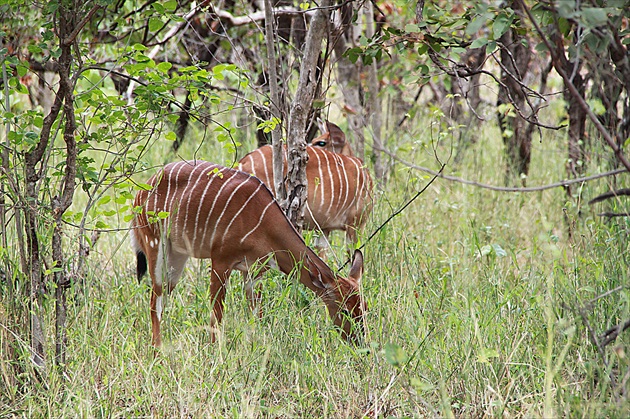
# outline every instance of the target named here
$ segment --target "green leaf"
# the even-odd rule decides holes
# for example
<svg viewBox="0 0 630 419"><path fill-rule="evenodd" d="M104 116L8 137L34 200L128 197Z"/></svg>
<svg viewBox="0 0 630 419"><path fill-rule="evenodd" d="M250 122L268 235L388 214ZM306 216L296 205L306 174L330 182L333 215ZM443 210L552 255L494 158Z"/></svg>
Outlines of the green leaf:
<svg viewBox="0 0 630 419"><path fill-rule="evenodd" d="M413 377L409 380L411 385L417 393L424 393L432 391L435 387L435 386L428 382L415 377Z"/></svg>
<svg viewBox="0 0 630 419"><path fill-rule="evenodd" d="M148 26L150 31L154 32L160 29L163 25L163 23L161 19L157 17L150 17Z"/></svg>
<svg viewBox="0 0 630 419"><path fill-rule="evenodd" d="M171 141L175 141L177 138L175 132L171 131L165 135L165 139Z"/></svg>
<svg viewBox="0 0 630 419"><path fill-rule="evenodd" d="M405 27L405 32L412 33L419 32L420 30L420 28L415 24L407 24Z"/></svg>
<svg viewBox="0 0 630 419"><path fill-rule="evenodd" d="M19 77L24 77L27 73L29 69L29 66L24 64L25 63L21 62L16 66L16 70Z"/></svg>
<svg viewBox="0 0 630 419"><path fill-rule="evenodd" d="M172 68L172 64L169 62L160 62L162 63L158 64L156 68L160 71L164 73L166 73Z"/></svg>
<svg viewBox="0 0 630 419"><path fill-rule="evenodd" d="M604 8L586 7L582 9L582 16L588 27L596 27L601 26L606 24L608 20L607 10Z"/></svg>
<svg viewBox="0 0 630 419"><path fill-rule="evenodd" d="M168 11L170 12L174 12L176 10L177 6L177 1L175 0L170 0L163 3L164 8Z"/></svg>
<svg viewBox="0 0 630 419"><path fill-rule="evenodd" d="M111 200L111 196L104 196L98 201L98 205L104 205L110 202Z"/></svg>
<svg viewBox="0 0 630 419"><path fill-rule="evenodd" d="M606 113L606 109L601 100L597 98L586 100L589 106L594 113L599 116L604 114Z"/></svg>
<svg viewBox="0 0 630 419"><path fill-rule="evenodd" d="M493 244L492 247L495 254L499 257L505 257L507 256L507 252L498 244Z"/></svg>
<svg viewBox="0 0 630 419"><path fill-rule="evenodd" d="M161 4L156 2L152 4L153 9L158 13L163 14L166 12L165 7Z"/></svg>
<svg viewBox="0 0 630 419"><path fill-rule="evenodd" d="M36 45L28 45L27 48L28 51L35 54L40 53L43 51L42 48Z"/></svg>
<svg viewBox="0 0 630 419"><path fill-rule="evenodd" d="M386 361L391 365L398 368L402 366L408 359L407 355L404 349L400 346L391 342L384 345L384 352Z"/></svg>
<svg viewBox="0 0 630 419"><path fill-rule="evenodd" d="M491 358L498 358L499 356L497 349L481 348L478 355L477 361L481 363L488 363Z"/></svg>
<svg viewBox="0 0 630 419"><path fill-rule="evenodd" d="M98 229L105 229L109 227L108 224L104 223L104 222L99 220L98 222L97 220L95 227Z"/></svg>
<svg viewBox="0 0 630 419"><path fill-rule="evenodd" d="M489 20L493 17L493 13L486 12L474 18L471 22L467 27L465 31L466 35L472 36L477 33L480 29L486 25Z"/></svg>
<svg viewBox="0 0 630 419"><path fill-rule="evenodd" d="M492 53L497 49L497 45L496 41L489 41L487 45L486 46L486 54L488 54L488 55Z"/></svg>
<svg viewBox="0 0 630 419"><path fill-rule="evenodd" d="M495 40L500 38L504 34L506 33L512 23L513 17L503 13L498 15L494 21L492 26L493 32L493 36Z"/></svg>
<svg viewBox="0 0 630 419"><path fill-rule="evenodd" d="M485 37L482 37L475 39L470 46L471 49L479 48L483 46L487 45L488 41L489 40Z"/></svg>
<svg viewBox="0 0 630 419"><path fill-rule="evenodd" d="M165 211L160 211L159 213L158 211L157 217L161 219L164 219L168 217L170 213Z"/></svg>

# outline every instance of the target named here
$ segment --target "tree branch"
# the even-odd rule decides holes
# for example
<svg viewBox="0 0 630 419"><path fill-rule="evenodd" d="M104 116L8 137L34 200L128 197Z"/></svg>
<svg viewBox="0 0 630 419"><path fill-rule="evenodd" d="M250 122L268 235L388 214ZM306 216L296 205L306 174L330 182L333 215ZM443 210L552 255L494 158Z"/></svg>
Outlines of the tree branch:
<svg viewBox="0 0 630 419"><path fill-rule="evenodd" d="M618 169L585 177L561 181L536 187L502 187L469 180L457 177L441 174L440 172L408 162L402 159L395 154L384 148L380 150L394 159L410 168L428 173L446 180L500 192L536 192L561 187L566 187L573 184L581 183L605 177L627 172L626 168Z"/></svg>

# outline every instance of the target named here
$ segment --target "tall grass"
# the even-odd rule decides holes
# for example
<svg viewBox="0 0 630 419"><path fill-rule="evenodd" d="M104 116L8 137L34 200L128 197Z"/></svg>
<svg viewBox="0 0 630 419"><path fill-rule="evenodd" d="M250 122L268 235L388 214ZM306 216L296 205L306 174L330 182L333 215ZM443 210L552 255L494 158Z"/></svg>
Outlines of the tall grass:
<svg viewBox="0 0 630 419"><path fill-rule="evenodd" d="M562 189L524 194L499 193L438 179L424 194L364 245L366 265L362 288L370 309L366 322L368 335L364 346L349 346L338 337L321 302L293 279L274 273L265 277L262 318L253 317L247 305L240 276L234 274L227 293L226 310L220 341L211 345L209 329L210 307L207 261L190 261L179 286L166 300L163 322L163 347L156 357L150 345L149 281L136 282L134 260L124 231L103 235L90 255L87 275L71 291L68 314L68 363L63 376L53 369L39 371L40 379L12 376L8 361L18 356L28 372L35 374L28 363L28 345L4 314L11 303L3 291L0 306L2 377L0 388L0 417L365 417L507 417L592 416L626 417L630 412L626 393L629 365L625 349L630 341L627 332L600 354L589 339L587 325L598 333L630 317L627 288L588 304L597 295L627 283L628 222L622 218L605 221L581 201L568 198ZM447 164L446 172L500 186L504 179L501 137L495 129L482 127L479 143L470 147L459 165L450 161L455 135L436 126L426 131L437 118L427 114L395 140L402 156L422 166L440 167L435 156ZM384 190L377 192L376 206L363 239L428 181L427 175L396 165ZM535 144L529 185L544 184L564 178L562 132ZM200 157L229 165L233 158L218 145L206 140L199 149L192 136L178 155L185 158ZM329 261L333 266L344 262L343 242L338 234ZM582 192L586 199L606 189L606 179L584 185ZM153 151L156 166L163 163L167 145Z"/></svg>

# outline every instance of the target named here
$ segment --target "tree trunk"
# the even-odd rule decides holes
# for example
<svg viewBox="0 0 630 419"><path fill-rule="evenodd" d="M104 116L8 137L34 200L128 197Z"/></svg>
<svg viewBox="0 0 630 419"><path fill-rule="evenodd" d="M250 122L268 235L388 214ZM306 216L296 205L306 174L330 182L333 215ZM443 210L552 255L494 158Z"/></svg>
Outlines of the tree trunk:
<svg viewBox="0 0 630 419"><path fill-rule="evenodd" d="M369 119L371 124L373 139L373 159L375 176L379 186L383 187L386 181L385 176L385 170L382 158L382 143L381 139L382 123L382 107L380 102L379 87L379 82L377 74L378 63L374 58L369 67L368 77L369 89L369 101L368 99ZM370 39L374 36L375 27L374 26L374 12L372 2L366 2L366 37Z"/></svg>
<svg viewBox="0 0 630 419"><path fill-rule="evenodd" d="M580 102L584 100L585 88L585 81L580 72L582 65L582 61L579 57L570 62L566 57L565 52L565 46L558 27L552 29L551 38L551 44L554 49L554 66L566 75L564 98L567 104L567 110L569 119L568 136L568 158L566 166L566 170L569 178L574 178L585 172L586 168L586 154L583 142L586 118L586 111ZM572 94L566 83L571 83L577 91L579 98ZM567 193L571 196L571 188L567 187Z"/></svg>
<svg viewBox="0 0 630 419"><path fill-rule="evenodd" d="M267 50L269 84L271 100L270 107L271 116L279 122L283 119L281 113L279 88L278 85L277 62L274 38L275 34L271 0L265 0L265 35ZM272 131L273 163L273 180L276 198L279 202L283 202L286 198L286 190L284 180L284 150L282 140L282 133L281 124L279 123Z"/></svg>
<svg viewBox="0 0 630 419"><path fill-rule="evenodd" d="M338 28L340 32L334 36L334 45L333 50L335 54L337 82L341 89L345 103L344 108L347 113L348 127L347 134L357 157L364 159L365 154L364 147L364 138L363 129L365 125L365 119L363 115L363 109L361 79L362 66L360 59L353 63L343 55L348 48L358 45L358 40L360 33L360 25L351 25L352 12L352 3L344 5L341 9L342 21L342 27ZM356 22L360 22L361 8L356 12L360 15Z"/></svg>
<svg viewBox="0 0 630 419"><path fill-rule="evenodd" d="M307 189L307 183L305 170L308 157L306 150L306 128L308 116L310 111L318 84L316 67L321 50L321 46L327 27L329 19L329 8L332 2L331 0L323 0L312 21L306 37L304 53L300 69L300 76L295 97L291 106L288 128L288 147L287 198L282 204L289 218L300 232L302 230Z"/></svg>
<svg viewBox="0 0 630 419"><path fill-rule="evenodd" d="M499 38L502 45L500 55L502 67L498 98L498 110L497 114L502 131L506 155L506 184L510 184L522 176L522 184L525 185L531 158L531 131L527 129L529 123L520 115L524 110L526 102L526 93L521 85L529 69L531 58L531 52L528 46L522 45L525 38L514 29L510 29ZM517 1L510 1L509 6L513 8L517 14L522 15L521 3ZM511 105L516 109L510 109Z"/></svg>

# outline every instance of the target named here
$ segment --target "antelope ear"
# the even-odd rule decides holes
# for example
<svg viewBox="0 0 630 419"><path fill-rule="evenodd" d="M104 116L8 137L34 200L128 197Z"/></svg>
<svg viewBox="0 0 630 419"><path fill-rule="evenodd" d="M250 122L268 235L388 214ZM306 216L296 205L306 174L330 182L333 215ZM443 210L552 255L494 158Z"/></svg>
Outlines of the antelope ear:
<svg viewBox="0 0 630 419"><path fill-rule="evenodd" d="M319 117L317 119L317 124L320 131L322 135L328 132L327 121L326 122L324 121Z"/></svg>
<svg viewBox="0 0 630 419"><path fill-rule="evenodd" d="M315 266L315 264L308 255L306 255L304 261L305 266L309 272L309 276L313 285L317 288L325 290L326 288L322 281L321 274L320 270Z"/></svg>
<svg viewBox="0 0 630 419"><path fill-rule="evenodd" d="M362 252L358 249L356 249L353 256L353 260L352 265L350 269L349 276L358 282L360 282L363 272L363 256Z"/></svg>

